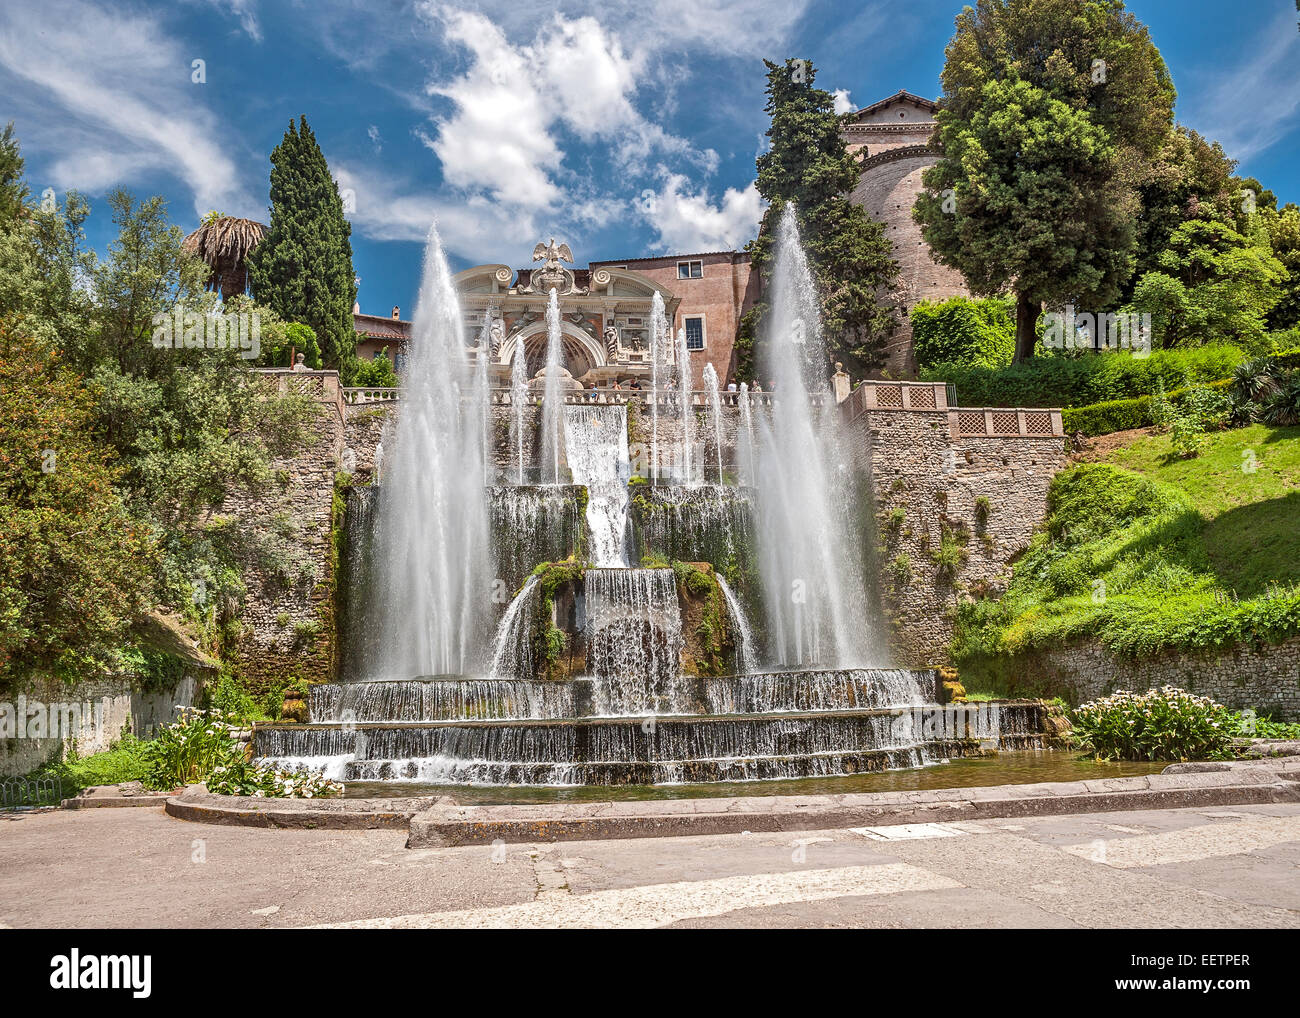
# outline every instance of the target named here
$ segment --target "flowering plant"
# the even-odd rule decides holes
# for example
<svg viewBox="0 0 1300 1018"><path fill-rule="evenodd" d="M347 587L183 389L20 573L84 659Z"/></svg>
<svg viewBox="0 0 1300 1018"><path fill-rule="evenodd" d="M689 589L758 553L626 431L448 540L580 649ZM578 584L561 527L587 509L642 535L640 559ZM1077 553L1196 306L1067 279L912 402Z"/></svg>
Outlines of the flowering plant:
<svg viewBox="0 0 1300 1018"><path fill-rule="evenodd" d="M1232 740L1239 726L1232 711L1209 698L1198 696L1176 687L1165 686L1140 694L1125 690L1084 704L1072 711L1073 741L1100 759L1153 760L1223 759L1231 756Z"/></svg>
<svg viewBox="0 0 1300 1018"><path fill-rule="evenodd" d="M266 765L241 761L235 764L217 767L209 776L206 784L208 791L216 794L284 798L325 798L343 794L343 784L314 773L285 771Z"/></svg>
<svg viewBox="0 0 1300 1018"><path fill-rule="evenodd" d="M163 725L156 736L146 744L144 754L147 770L143 782L147 788L170 789L189 783L203 781L218 766L229 765L243 759L246 751L243 745L232 739L230 725L231 717L219 710L204 710L187 706L177 706L178 719L171 724Z"/></svg>

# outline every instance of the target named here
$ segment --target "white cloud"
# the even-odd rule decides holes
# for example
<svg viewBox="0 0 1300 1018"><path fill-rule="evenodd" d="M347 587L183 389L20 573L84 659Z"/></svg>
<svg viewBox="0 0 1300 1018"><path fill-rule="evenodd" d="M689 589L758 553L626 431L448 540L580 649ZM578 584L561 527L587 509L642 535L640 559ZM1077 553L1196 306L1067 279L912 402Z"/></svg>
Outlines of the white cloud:
<svg viewBox="0 0 1300 1018"><path fill-rule="evenodd" d="M49 159L55 186L97 192L148 172L163 172L180 178L193 192L196 215L214 207L233 214L257 214L257 205L238 183L236 167L219 138L228 134L204 104L204 85L190 83L191 62L204 56L180 45L149 18L122 11L107 12L80 0L49 0L39 6L0 4L0 91L11 101L26 152Z"/></svg>
<svg viewBox="0 0 1300 1018"><path fill-rule="evenodd" d="M257 7L257 0L205 0L209 5L220 9L237 19L242 30L253 40L260 43L263 38L256 11Z"/></svg>
<svg viewBox="0 0 1300 1018"><path fill-rule="evenodd" d="M709 148L701 150L641 115L633 100L645 73L645 52L626 49L620 38L590 15L569 19L557 14L537 28L530 44L512 44L501 27L483 14L429 4L424 10L443 21L447 40L469 51L470 65L458 77L430 82L428 92L452 100L453 113L435 119L435 135L421 138L442 162L445 181L455 187L528 209L554 209L567 199L565 158L561 130L567 130L583 145L603 146L603 170L623 176L642 174L655 153L685 159L709 174L717 170L718 154Z"/></svg>
<svg viewBox="0 0 1300 1018"><path fill-rule="evenodd" d="M719 204L714 204L706 189L695 192L689 190L689 180L680 174L668 174L661 188L656 192L647 193L640 204L642 215L657 233L656 250L686 253L737 249L755 236L765 205L753 182L742 190L727 188Z"/></svg>
<svg viewBox="0 0 1300 1018"><path fill-rule="evenodd" d="M348 217L357 231L371 240L425 242L431 226L437 225L445 250L475 261L485 257L522 259L519 264L525 264L530 256L535 233L540 235L532 218L481 197L461 200L413 190L409 183L389 175L348 164L339 164L334 169L339 188L351 188L355 196L355 209Z"/></svg>
<svg viewBox="0 0 1300 1018"><path fill-rule="evenodd" d="M1252 41L1240 64L1226 71L1207 87L1192 93L1191 116L1187 120L1209 138L1220 141L1230 157L1243 160L1264 151L1297 128L1295 113L1300 109L1300 37L1295 30L1295 13L1289 10L1280 13L1272 24L1261 32L1262 45Z"/></svg>
<svg viewBox="0 0 1300 1018"><path fill-rule="evenodd" d="M850 98L850 92L846 89L837 89L833 91L834 107L834 112L841 115L846 113L853 112L856 108L853 104Z"/></svg>
<svg viewBox="0 0 1300 1018"><path fill-rule="evenodd" d="M382 153L382 140L380 130L377 125L372 124L368 126L367 134L369 139L376 154Z"/></svg>

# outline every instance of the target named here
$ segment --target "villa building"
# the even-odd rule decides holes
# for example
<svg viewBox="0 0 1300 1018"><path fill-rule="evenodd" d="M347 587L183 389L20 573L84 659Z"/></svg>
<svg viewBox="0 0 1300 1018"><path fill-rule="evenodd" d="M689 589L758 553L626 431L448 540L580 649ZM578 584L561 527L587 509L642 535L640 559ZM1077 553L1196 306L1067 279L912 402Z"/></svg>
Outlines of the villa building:
<svg viewBox="0 0 1300 1018"><path fill-rule="evenodd" d="M567 244L538 245L536 260L545 262L541 268L514 269L504 264L484 264L464 270L455 276L464 322L467 348L476 348L486 322L494 385L508 386L516 348L522 342L530 380L546 365L548 339L546 312L552 287L560 303L564 370L583 386L639 383L648 387L652 373L649 345L651 310L655 294L660 295L674 339L663 360L676 371L676 332L683 329L691 361L692 387L700 388L705 366L711 363L722 385L734 380L734 346L739 320L757 298L758 280L746 252L726 251L591 262L586 268L568 268L562 262L573 262ZM411 326L395 306L390 318L354 312L358 356L368 361L385 349L400 373Z"/></svg>
<svg viewBox="0 0 1300 1018"><path fill-rule="evenodd" d="M650 378L649 325L653 294L660 293L673 334L685 329L693 387L700 388L704 366L711 363L722 385L735 381L734 347L740 319L758 300L760 281L745 251L724 251L599 260L575 268L569 247L553 242L536 246L533 259L544 266L516 269L504 264L483 264L456 275L469 348L475 347L486 320L495 384L507 385L516 344L523 341L530 379L545 365L547 337L545 315L550 289L555 288L561 304L564 366L574 380L588 386ZM970 293L960 272L935 262L911 211L922 188L922 172L940 158L929 145L936 128L936 103L903 90L843 117L842 132L849 150L860 158L860 177L850 198L884 227L900 270L896 285L886 297L897 309L898 324L888 343L886 369L895 377L915 374L909 311L922 300L941 300ZM395 306L390 317L354 313L359 357L369 360L385 349L400 372L411 325ZM669 365L676 361L676 342L665 354Z"/></svg>
<svg viewBox="0 0 1300 1018"><path fill-rule="evenodd" d="M841 131L849 150L861 159L859 181L850 198L884 226L900 270L895 289L888 297L896 307L899 324L888 343L887 368L895 377L914 374L916 365L912 349L912 332L908 316L912 308L922 300L943 300L955 296L969 295L965 280L959 271L935 262L912 215L912 209L923 188L921 177L924 170L938 161L940 155L928 146L938 126L934 117L938 104L904 90L845 116Z"/></svg>

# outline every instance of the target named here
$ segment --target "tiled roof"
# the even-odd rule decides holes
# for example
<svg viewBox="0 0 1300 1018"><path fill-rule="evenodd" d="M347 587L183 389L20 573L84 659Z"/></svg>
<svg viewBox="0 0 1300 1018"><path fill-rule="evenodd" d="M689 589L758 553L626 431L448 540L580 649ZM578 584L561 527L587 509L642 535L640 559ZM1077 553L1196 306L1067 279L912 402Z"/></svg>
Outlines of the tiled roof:
<svg viewBox="0 0 1300 1018"><path fill-rule="evenodd" d="M362 314L354 314L354 331L375 338L405 341L410 337L410 322L383 316Z"/></svg>
<svg viewBox="0 0 1300 1018"><path fill-rule="evenodd" d="M938 107L937 103L930 99L913 94L905 90L900 90L899 92L853 112L849 116L854 117L873 112L886 107L892 103L899 101L909 101L926 109L931 112L937 111Z"/></svg>

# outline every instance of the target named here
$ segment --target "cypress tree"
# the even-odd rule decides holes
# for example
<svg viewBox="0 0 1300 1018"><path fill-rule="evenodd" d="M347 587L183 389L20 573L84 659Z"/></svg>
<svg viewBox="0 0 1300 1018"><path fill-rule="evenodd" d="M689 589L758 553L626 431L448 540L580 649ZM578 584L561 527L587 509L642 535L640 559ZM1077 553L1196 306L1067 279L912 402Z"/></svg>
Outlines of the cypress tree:
<svg viewBox="0 0 1300 1018"><path fill-rule="evenodd" d="M747 246L754 269L766 276L771 262L777 227L786 202L795 201L802 241L818 288L828 351L850 369L861 373L884 363L884 342L894 324L893 312L880 298L896 278L898 269L883 227L848 199L860 176L857 161L846 148L831 94L814 86L815 70L810 60L788 60L779 65L766 60L770 149L757 159L757 188L768 204L757 239ZM738 376L752 380L755 369L755 346L768 305L762 300L742 320L738 342Z"/></svg>
<svg viewBox="0 0 1300 1018"><path fill-rule="evenodd" d="M345 385L351 382L356 366L356 339L351 312L357 296L350 241L351 225L344 216L342 200L313 132L303 116L297 126L292 119L283 139L271 153L270 196L270 227L265 237L248 258L248 271L254 298L277 313L285 321L307 324L317 337L326 368L337 368Z"/></svg>

